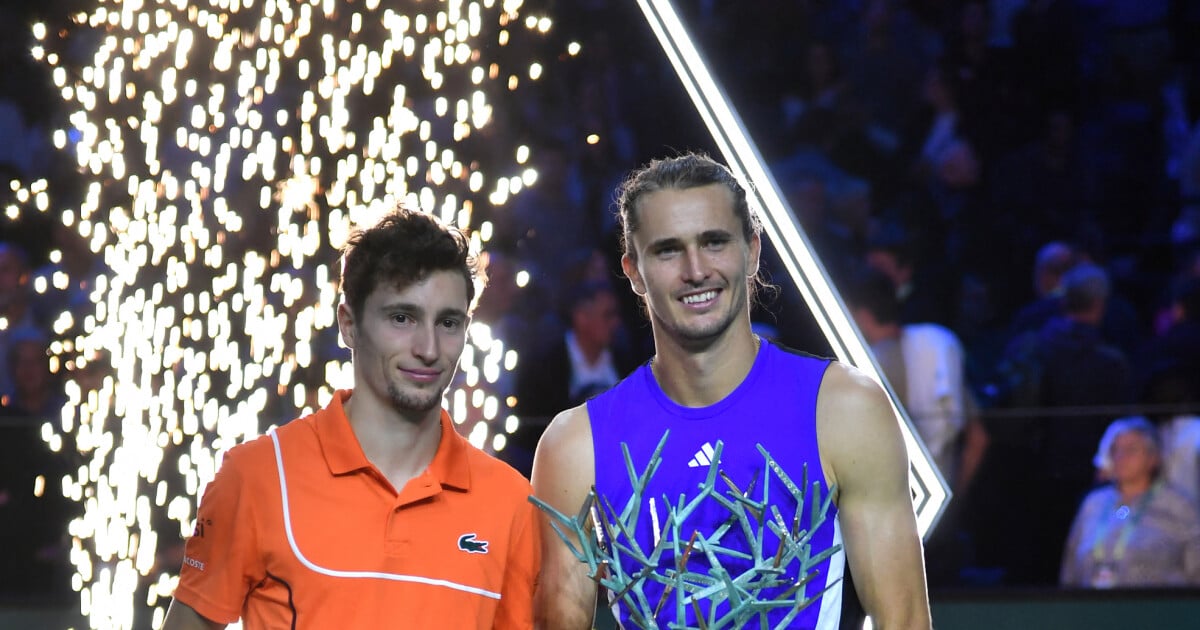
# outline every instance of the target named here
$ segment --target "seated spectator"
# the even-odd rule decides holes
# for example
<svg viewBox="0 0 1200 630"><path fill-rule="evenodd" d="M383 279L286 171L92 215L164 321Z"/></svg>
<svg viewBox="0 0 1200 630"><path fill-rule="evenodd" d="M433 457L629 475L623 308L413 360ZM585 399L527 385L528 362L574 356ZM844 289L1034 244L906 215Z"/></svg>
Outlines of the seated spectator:
<svg viewBox="0 0 1200 630"><path fill-rule="evenodd" d="M1091 492L1083 502L1074 520L1063 554L1059 583L1064 586L1087 588L1200 586L1200 514L1192 503L1160 478L1161 460L1159 436L1154 426L1143 418L1124 418L1116 421L1109 456L1112 461L1112 483Z"/></svg>
<svg viewBox="0 0 1200 630"><path fill-rule="evenodd" d="M519 458L518 450L526 450L531 455L544 427L555 414L581 403L613 386L636 367L636 360L618 339L618 331L621 325L618 301L612 285L606 281L589 281L567 289L566 317L568 328L563 336L550 340L548 345L520 360L517 369L515 410L521 420L520 429L513 436L510 457ZM509 462L520 470L522 461L514 459Z"/></svg>
<svg viewBox="0 0 1200 630"><path fill-rule="evenodd" d="M1179 492L1200 510L1200 417L1192 414L1179 414L1167 418L1164 423L1158 426L1161 465L1160 480ZM1115 422L1109 426L1101 440L1093 460L1098 480L1108 482L1113 480L1113 460L1111 454L1112 443L1119 432L1127 428L1128 423ZM1124 420L1136 421L1150 421L1142 416L1132 416ZM1155 399L1150 399L1152 405L1161 402Z"/></svg>
<svg viewBox="0 0 1200 630"><path fill-rule="evenodd" d="M579 404L614 385L635 366L628 363L626 353L616 343L616 334L621 323L618 313L616 295L608 282L593 281L570 289L567 302L568 328L564 335L530 357L519 369L517 388L517 411L524 416L552 416L563 410Z"/></svg>

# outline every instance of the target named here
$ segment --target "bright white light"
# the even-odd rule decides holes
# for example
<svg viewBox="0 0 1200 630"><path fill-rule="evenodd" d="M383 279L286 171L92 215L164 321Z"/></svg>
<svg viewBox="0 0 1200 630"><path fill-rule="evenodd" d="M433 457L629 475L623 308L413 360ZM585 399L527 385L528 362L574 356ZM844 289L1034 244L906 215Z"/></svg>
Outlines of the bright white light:
<svg viewBox="0 0 1200 630"><path fill-rule="evenodd" d="M509 77L541 75L547 68L535 58L492 60L498 30L524 21L520 1L465 3L470 25L446 18L446 3L308 2L213 0L207 2L94 0L66 39L43 24L32 25L37 60L47 65L70 122L49 135L56 147L70 151L85 176L80 200L50 199L57 185L13 181L0 204L10 218L68 208L60 219L108 268L89 288L92 305L48 318L59 336L50 361L66 378L67 405L42 436L50 450L73 450L83 465L60 480L47 479L36 490L61 493L79 503L80 516L69 522L73 583L92 628L123 628L160 623L178 567L159 564L158 550L192 530L196 499L217 469L223 452L265 429L329 403L335 389L354 385L346 353L337 353L334 314L339 296L329 266L354 226L368 225L398 202L428 210L469 230L489 192L503 185L506 198L534 182L505 129L489 134L489 143L508 142L507 161L471 153L463 139L492 122L492 99L509 97ZM454 418L480 447L504 449L512 403L494 388L511 352L487 334L488 342L465 350L461 368L475 377L450 393ZM83 281L63 271L34 282L46 294ZM532 27L505 36L540 40L550 21L535 18ZM75 378L87 363L106 371L93 384ZM413 101L412 93L430 94L438 109Z"/></svg>

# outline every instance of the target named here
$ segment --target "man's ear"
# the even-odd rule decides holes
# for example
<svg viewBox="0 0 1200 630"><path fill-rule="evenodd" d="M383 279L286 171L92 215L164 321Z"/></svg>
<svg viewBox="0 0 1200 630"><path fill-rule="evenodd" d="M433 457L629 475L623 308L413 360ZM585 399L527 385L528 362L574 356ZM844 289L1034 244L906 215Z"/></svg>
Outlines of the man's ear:
<svg viewBox="0 0 1200 630"><path fill-rule="evenodd" d="M747 268L747 273L748 277L752 277L758 274L760 261L761 249L761 235L757 234L752 234L749 244L749 252Z"/></svg>
<svg viewBox="0 0 1200 630"><path fill-rule="evenodd" d="M646 291L644 283L637 268L636 261L631 258L628 254L624 254L621 259L622 270L630 282L633 292L640 296L645 296Z"/></svg>
<svg viewBox="0 0 1200 630"><path fill-rule="evenodd" d="M350 307L344 300L338 305L337 312L337 320L343 344L348 348L353 350L355 345L355 323L354 316Z"/></svg>

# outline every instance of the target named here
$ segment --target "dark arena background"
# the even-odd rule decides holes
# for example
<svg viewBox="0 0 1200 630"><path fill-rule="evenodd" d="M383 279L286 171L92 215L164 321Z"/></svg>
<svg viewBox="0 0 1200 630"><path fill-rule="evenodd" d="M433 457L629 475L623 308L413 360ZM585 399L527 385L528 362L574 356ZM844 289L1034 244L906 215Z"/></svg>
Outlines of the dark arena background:
<svg viewBox="0 0 1200 630"><path fill-rule="evenodd" d="M400 202L467 229L490 274L447 405L464 436L528 474L533 446L552 413L526 392L547 391L539 356L568 330L583 325L636 364L651 353L649 324L621 273L613 194L625 173L655 157L720 150L635 0L1 0L0 19L0 628L157 628L162 623L201 492L227 448L324 405L352 376L335 326L337 251L352 229ZM1192 581L1098 590L1059 580L1076 512L1087 493L1105 481L1099 440L1114 419L1145 415L1162 434L1161 475L1200 507L1200 4L1188 0L681 0L676 8L833 286L853 305L866 303L863 279L873 270L894 282L898 322L936 324L953 333L963 349L964 421L947 440L954 465L929 481L952 494L926 541L926 560L935 628L1190 628L1200 619L1200 530L1184 549ZM753 310L758 333L815 355L835 352L785 268L788 252L777 244L764 256L765 278L775 285ZM616 307L603 317L578 315L575 287L608 282ZM1098 315L1075 318L1071 277L1100 302ZM924 410L893 382L919 432Z"/></svg>

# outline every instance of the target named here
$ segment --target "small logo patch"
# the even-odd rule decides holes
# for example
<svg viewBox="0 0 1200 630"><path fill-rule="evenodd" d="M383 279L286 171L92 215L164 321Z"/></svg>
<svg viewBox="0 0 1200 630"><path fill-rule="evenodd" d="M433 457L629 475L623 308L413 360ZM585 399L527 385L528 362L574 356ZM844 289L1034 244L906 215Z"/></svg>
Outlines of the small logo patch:
<svg viewBox="0 0 1200 630"><path fill-rule="evenodd" d="M488 541L475 540L476 533L468 533L459 537L458 542L458 548L469 553L488 553Z"/></svg>
<svg viewBox="0 0 1200 630"><path fill-rule="evenodd" d="M205 563L193 558L185 556L183 560L184 564L192 567L200 571L205 571Z"/></svg>
<svg viewBox="0 0 1200 630"><path fill-rule="evenodd" d="M694 455L687 465L690 467L696 468L703 467L708 467L712 462L715 453L715 449L711 443L706 442Z"/></svg>

